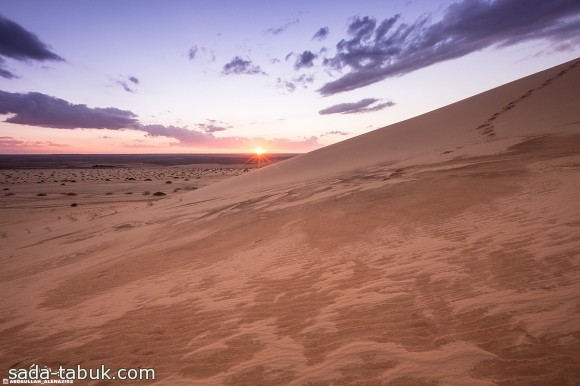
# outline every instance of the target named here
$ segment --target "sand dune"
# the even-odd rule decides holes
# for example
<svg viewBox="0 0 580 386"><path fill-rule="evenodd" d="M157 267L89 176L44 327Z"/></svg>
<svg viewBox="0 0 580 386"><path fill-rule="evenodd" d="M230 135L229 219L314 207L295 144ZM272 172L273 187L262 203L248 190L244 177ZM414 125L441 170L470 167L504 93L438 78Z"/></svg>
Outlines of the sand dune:
<svg viewBox="0 0 580 386"><path fill-rule="evenodd" d="M129 202L114 213L87 208L73 213L70 207L41 212L4 208L1 222L0 323L0 361L3 370L38 363L49 366L70 365L155 368L159 385L573 385L580 377L580 61L573 61L415 118L255 171L157 202L152 206Z"/></svg>

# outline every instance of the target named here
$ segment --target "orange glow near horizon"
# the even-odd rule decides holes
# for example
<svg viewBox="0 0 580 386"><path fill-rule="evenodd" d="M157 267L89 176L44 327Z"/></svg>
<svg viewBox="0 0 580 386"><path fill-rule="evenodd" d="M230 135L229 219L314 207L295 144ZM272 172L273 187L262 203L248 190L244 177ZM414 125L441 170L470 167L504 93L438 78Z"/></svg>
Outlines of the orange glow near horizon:
<svg viewBox="0 0 580 386"><path fill-rule="evenodd" d="M260 168L267 165L271 164L272 162L268 156L266 154L265 149L260 147L256 147L253 152L253 153L249 159L248 159L247 163L251 164L255 164Z"/></svg>

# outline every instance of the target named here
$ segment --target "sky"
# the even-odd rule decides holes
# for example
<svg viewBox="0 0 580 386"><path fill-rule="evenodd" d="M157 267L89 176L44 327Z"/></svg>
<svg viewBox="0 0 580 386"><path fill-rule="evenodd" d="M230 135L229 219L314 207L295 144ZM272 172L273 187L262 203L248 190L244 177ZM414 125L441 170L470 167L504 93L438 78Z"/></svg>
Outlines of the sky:
<svg viewBox="0 0 580 386"><path fill-rule="evenodd" d="M260 147L267 152L297 153L317 149L424 113L580 56L580 2L576 0L467 0L447 1L395 0L245 1L147 0L0 0L0 154L40 153L246 153Z"/></svg>

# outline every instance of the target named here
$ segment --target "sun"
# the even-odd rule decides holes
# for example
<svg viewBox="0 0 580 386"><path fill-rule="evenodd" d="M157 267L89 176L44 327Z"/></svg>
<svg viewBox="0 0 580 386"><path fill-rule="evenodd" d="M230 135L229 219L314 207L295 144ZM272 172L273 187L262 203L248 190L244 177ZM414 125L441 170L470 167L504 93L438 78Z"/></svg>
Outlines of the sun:
<svg viewBox="0 0 580 386"><path fill-rule="evenodd" d="M263 148L259 147L255 148L254 151L255 155L261 156L262 155L266 152L265 151Z"/></svg>

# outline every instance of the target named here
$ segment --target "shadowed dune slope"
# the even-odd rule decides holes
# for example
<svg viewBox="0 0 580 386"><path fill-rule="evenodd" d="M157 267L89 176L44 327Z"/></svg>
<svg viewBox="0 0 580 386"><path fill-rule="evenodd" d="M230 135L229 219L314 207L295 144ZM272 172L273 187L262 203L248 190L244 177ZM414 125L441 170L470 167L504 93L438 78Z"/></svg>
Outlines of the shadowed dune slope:
<svg viewBox="0 0 580 386"><path fill-rule="evenodd" d="M49 366L153 367L160 385L574 385L580 378L580 92L580 63L573 61L412 119L253 172L154 203L131 203L112 211L103 206L27 210L2 208L0 256L0 364L0 370L37 363Z"/></svg>

